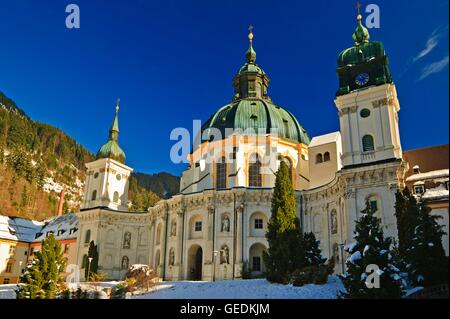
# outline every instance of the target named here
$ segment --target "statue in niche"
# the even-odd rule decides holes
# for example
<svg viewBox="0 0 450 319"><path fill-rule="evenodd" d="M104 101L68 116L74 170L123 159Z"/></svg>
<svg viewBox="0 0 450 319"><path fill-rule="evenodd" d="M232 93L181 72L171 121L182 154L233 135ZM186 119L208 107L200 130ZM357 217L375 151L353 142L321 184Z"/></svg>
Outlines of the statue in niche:
<svg viewBox="0 0 450 319"><path fill-rule="evenodd" d="M124 237L123 248L130 248L131 246L131 233L129 232L125 232Z"/></svg>
<svg viewBox="0 0 450 319"><path fill-rule="evenodd" d="M340 258L339 257L339 245L336 243L334 243L333 246L333 255L335 262L335 263L339 263Z"/></svg>
<svg viewBox="0 0 450 319"><path fill-rule="evenodd" d="M175 255L174 251L172 248L169 253L169 265L172 266L174 265Z"/></svg>
<svg viewBox="0 0 450 319"><path fill-rule="evenodd" d="M227 246L223 246L220 252L221 252L220 264L229 264L229 250Z"/></svg>
<svg viewBox="0 0 450 319"><path fill-rule="evenodd" d="M338 227L337 214L335 210L334 209L331 213L331 233L333 234L337 234Z"/></svg>
<svg viewBox="0 0 450 319"><path fill-rule="evenodd" d="M230 230L230 221L228 217L229 216L224 216L222 220L221 229L222 232L229 232Z"/></svg>
<svg viewBox="0 0 450 319"><path fill-rule="evenodd" d="M171 236L176 236L176 229L177 225L176 221L173 221L171 225Z"/></svg>

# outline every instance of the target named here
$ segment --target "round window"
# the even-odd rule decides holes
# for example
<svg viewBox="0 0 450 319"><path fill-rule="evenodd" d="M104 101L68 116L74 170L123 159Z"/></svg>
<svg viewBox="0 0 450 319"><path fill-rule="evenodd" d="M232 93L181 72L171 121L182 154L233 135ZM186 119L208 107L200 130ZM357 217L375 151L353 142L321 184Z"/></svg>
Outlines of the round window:
<svg viewBox="0 0 450 319"><path fill-rule="evenodd" d="M360 113L360 116L363 118L368 118L366 117L370 116L370 110L368 109L362 109Z"/></svg>
<svg viewBox="0 0 450 319"><path fill-rule="evenodd" d="M94 173L94 178L97 178L99 175L99 173L97 172Z"/></svg>
<svg viewBox="0 0 450 319"><path fill-rule="evenodd" d="M118 174L117 173L116 178L119 182L121 180L121 176L122 175Z"/></svg>

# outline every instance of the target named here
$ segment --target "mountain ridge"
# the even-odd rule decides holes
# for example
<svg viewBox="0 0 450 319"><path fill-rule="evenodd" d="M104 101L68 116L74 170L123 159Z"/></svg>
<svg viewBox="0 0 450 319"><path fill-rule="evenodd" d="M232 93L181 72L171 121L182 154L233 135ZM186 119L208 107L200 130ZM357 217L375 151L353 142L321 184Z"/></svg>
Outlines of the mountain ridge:
<svg viewBox="0 0 450 319"><path fill-rule="evenodd" d="M34 120L10 98L0 91L0 214L37 219L45 218L54 215L59 194L62 189L66 189L64 211L78 211L82 199L85 174L85 163L95 160L95 156L81 144L62 130L52 125ZM149 174L138 172L131 175L130 182L130 209L138 211L146 210L162 198L170 197L179 191L179 178L167 172Z"/></svg>

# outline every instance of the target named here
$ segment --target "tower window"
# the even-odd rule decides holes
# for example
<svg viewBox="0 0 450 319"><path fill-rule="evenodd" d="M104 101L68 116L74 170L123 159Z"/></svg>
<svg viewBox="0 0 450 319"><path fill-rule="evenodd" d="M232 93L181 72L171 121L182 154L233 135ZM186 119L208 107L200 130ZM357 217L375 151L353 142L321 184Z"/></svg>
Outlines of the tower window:
<svg viewBox="0 0 450 319"><path fill-rule="evenodd" d="M91 232L91 231L92 230L88 229L85 234L85 239L84 243L87 244L90 242Z"/></svg>
<svg viewBox="0 0 450 319"><path fill-rule="evenodd" d="M118 203L119 201L119 194L116 190L113 195L113 199L114 203Z"/></svg>
<svg viewBox="0 0 450 319"><path fill-rule="evenodd" d="M194 226L194 230L197 232L201 231L202 229L202 222L200 221L196 221Z"/></svg>
<svg viewBox="0 0 450 319"><path fill-rule="evenodd" d="M363 118L365 118L369 117L371 112L369 111L371 110L364 108L366 109L362 109L360 112L360 116Z"/></svg>
<svg viewBox="0 0 450 319"><path fill-rule="evenodd" d="M96 200L97 194L97 190L95 190L92 192L92 196L91 198L94 202Z"/></svg>
<svg viewBox="0 0 450 319"><path fill-rule="evenodd" d="M226 180L227 170L227 166L225 158L226 157L222 157L216 164L216 188L218 189L222 189L226 188Z"/></svg>
<svg viewBox="0 0 450 319"><path fill-rule="evenodd" d="M423 195L421 194L425 193L425 189L424 185L414 185L413 189L413 193L417 195Z"/></svg>
<svg viewBox="0 0 450 319"><path fill-rule="evenodd" d="M325 162L330 161L330 154L329 152L325 152L323 156L323 161Z"/></svg>
<svg viewBox="0 0 450 319"><path fill-rule="evenodd" d="M372 136L370 135L365 135L364 137L363 135L362 141L363 147L363 151L366 152L374 151L374 140Z"/></svg>
<svg viewBox="0 0 450 319"><path fill-rule="evenodd" d="M249 186L252 187L261 187L262 185L262 176L260 170L261 172L261 163L259 159L259 155L257 154L253 154L250 158L249 168L248 173L249 171Z"/></svg>
<svg viewBox="0 0 450 319"><path fill-rule="evenodd" d="M323 158L322 153L321 155L320 153L316 155L316 164L321 163L323 162Z"/></svg>
<svg viewBox="0 0 450 319"><path fill-rule="evenodd" d="M370 200L369 203L371 210L374 212L378 211L378 205L377 200L373 199L374 200Z"/></svg>
<svg viewBox="0 0 450 319"><path fill-rule="evenodd" d="M258 218L254 220L254 228L257 229L263 229L263 219L260 219Z"/></svg>

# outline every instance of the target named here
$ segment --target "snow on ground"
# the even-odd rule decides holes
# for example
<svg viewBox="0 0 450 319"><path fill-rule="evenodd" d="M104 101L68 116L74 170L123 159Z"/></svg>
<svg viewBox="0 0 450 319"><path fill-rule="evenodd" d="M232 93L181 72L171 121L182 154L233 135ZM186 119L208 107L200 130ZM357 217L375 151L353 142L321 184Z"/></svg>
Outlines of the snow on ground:
<svg viewBox="0 0 450 319"><path fill-rule="evenodd" d="M340 279L336 276L330 276L327 284L323 285L317 285L309 284L302 287L295 287L291 285L272 284L264 279L240 280L229 280L212 282L196 281L164 282L156 286L153 292L130 297L137 299L336 299L338 291L344 290Z"/></svg>

